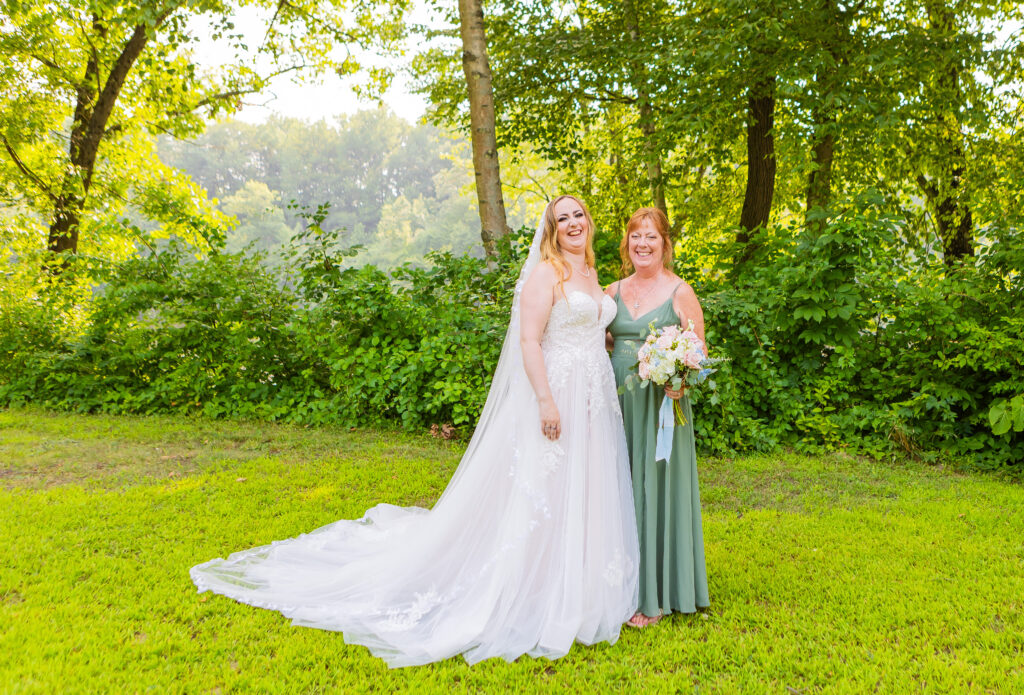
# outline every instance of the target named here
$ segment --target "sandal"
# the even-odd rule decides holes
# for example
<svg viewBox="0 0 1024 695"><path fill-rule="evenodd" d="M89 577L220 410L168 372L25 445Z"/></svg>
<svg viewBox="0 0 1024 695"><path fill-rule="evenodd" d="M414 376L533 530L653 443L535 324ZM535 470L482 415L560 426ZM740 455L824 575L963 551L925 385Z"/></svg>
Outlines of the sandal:
<svg viewBox="0 0 1024 695"><path fill-rule="evenodd" d="M660 612L655 616L648 616L640 612L636 612L627 622L627 625L640 629L653 625L660 621L664 614Z"/></svg>

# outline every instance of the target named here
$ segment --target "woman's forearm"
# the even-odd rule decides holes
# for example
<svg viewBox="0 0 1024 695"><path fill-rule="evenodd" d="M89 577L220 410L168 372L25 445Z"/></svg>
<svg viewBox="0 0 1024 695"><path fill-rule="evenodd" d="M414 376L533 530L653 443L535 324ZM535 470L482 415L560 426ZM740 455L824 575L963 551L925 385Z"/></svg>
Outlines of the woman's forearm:
<svg viewBox="0 0 1024 695"><path fill-rule="evenodd" d="M547 377L543 354L540 343L534 340L523 340L521 344L525 371L539 403L553 400Z"/></svg>

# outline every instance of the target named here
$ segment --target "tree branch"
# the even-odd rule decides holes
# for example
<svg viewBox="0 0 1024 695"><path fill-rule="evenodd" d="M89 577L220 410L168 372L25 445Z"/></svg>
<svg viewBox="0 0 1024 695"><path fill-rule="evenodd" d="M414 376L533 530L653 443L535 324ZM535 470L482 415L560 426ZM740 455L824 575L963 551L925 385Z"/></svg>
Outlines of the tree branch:
<svg viewBox="0 0 1024 695"><path fill-rule="evenodd" d="M102 89L95 101L84 130L84 138L80 147L78 161L73 163L83 167L86 173L85 184L87 190L89 184L94 164L107 124L128 74L148 41L147 28L143 25L134 26L133 34L124 45L108 74ZM153 24L158 27L173 10L169 9Z"/></svg>
<svg viewBox="0 0 1024 695"><path fill-rule="evenodd" d="M346 31L340 30L337 26L332 24L293 4L287 0L280 0L277 10L275 13L275 20L282 9L286 7L303 16L309 21L328 31L335 39L344 43L355 43L361 47L366 48L356 35Z"/></svg>
<svg viewBox="0 0 1024 695"><path fill-rule="evenodd" d="M933 183L928 181L923 174L918 174L916 178L917 183L925 194L929 201L933 204L938 196L938 187Z"/></svg>
<svg viewBox="0 0 1024 695"><path fill-rule="evenodd" d="M0 137L3 141L5 148L18 169L28 178L44 193L52 200L56 201L56 197L51 191L49 186L38 176L28 168L20 158L4 134L0 134Z"/></svg>
<svg viewBox="0 0 1024 695"><path fill-rule="evenodd" d="M273 16L267 25L267 28L258 52L262 52L266 47L272 30L282 10L287 3L286 0L279 0Z"/></svg>
<svg viewBox="0 0 1024 695"><path fill-rule="evenodd" d="M166 117L184 116L216 102L222 101L262 91L262 87L251 86L244 88L231 90L207 96L188 108L166 113ZM303 63L278 70L260 78L260 82L266 82L282 75L309 67L307 63Z"/></svg>
<svg viewBox="0 0 1024 695"><path fill-rule="evenodd" d="M43 65L58 73L69 86L76 89L80 86L76 81L72 79L70 75L64 68L54 61L28 50L25 55L36 60Z"/></svg>

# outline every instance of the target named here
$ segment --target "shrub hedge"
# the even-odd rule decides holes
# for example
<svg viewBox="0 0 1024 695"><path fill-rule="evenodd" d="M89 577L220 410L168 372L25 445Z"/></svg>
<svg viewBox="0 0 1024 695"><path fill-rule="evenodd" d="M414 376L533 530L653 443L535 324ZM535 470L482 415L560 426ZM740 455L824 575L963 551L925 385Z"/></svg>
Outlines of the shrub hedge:
<svg viewBox="0 0 1024 695"><path fill-rule="evenodd" d="M389 275L373 267L344 267L356 250L344 248L314 214L284 261L272 267L253 255L212 252L204 255L177 243L117 265L89 271L90 294L70 294L68 282L5 293L0 321L0 405L35 403L66 410L117 413L194 412L213 417L251 417L313 424L395 422L412 430L449 422L468 435L482 406L498 355L526 235L512 239L493 268L470 256L432 255L429 267L404 266ZM975 261L953 267L909 253L902 224L864 203L830 219L824 232L815 234L805 228L777 228L763 233L760 254L747 266L700 273L695 258L677 258L677 270L691 279L704 304L710 344L732 359L721 367L718 399L695 404L700 446L715 453L791 447L801 451L848 449L881 457L895 451L989 467L1019 466L1024 459L1024 301L1024 245L1019 230L989 230ZM617 267L612 235L602 235L600 268Z"/></svg>

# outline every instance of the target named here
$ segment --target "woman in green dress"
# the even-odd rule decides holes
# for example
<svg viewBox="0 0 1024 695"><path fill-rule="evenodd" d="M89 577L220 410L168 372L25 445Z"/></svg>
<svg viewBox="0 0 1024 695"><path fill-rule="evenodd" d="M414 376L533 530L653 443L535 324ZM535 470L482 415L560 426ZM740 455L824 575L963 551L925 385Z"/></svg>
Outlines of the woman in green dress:
<svg viewBox="0 0 1024 695"><path fill-rule="evenodd" d="M649 388L626 389L620 397L632 475L634 501L640 542L640 579L638 611L628 623L638 628L652 625L669 612L691 613L709 605L704 553L692 411L684 389L679 392ZM637 352L649 333L652 322L655 328L676 324L685 327L692 320L696 334L704 340L703 310L692 288L672 272L672 247L667 216L657 208L641 208L631 217L620 245L624 279L610 285L606 291L617 302L617 314L608 328L608 341L617 384L621 386L630 374L636 374ZM674 426L670 460L655 459L659 410L665 397L680 399L687 424Z"/></svg>

